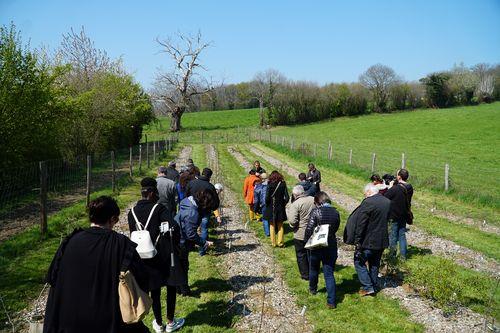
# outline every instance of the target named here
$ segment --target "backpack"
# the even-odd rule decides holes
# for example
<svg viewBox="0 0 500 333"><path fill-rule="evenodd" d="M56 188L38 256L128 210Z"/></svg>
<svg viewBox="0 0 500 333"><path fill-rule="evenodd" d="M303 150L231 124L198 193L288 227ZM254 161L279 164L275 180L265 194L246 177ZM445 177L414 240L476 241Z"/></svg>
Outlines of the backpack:
<svg viewBox="0 0 500 333"><path fill-rule="evenodd" d="M154 212L158 204L155 204L152 209L149 215L145 227L140 223L135 213L133 208L131 209L132 215L136 223L137 230L131 233L131 240L138 245L136 248L136 250L142 259L149 259L154 257L157 253L155 246L152 241L151 236L147 228Z"/></svg>

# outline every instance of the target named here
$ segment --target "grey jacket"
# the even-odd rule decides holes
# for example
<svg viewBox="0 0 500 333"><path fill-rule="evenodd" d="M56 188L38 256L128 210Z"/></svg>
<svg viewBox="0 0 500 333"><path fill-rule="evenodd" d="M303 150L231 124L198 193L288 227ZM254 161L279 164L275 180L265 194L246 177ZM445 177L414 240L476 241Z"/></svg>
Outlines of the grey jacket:
<svg viewBox="0 0 500 333"><path fill-rule="evenodd" d="M313 208L315 208L314 197L304 195L297 198L293 203L288 206L287 211L287 216L288 222L292 228L294 234L294 238L298 240L304 240L305 229L309 221L310 214Z"/></svg>
<svg viewBox="0 0 500 333"><path fill-rule="evenodd" d="M164 176L160 176L156 178L158 191L159 193L159 198L158 203L164 206L168 211L172 217L176 214L177 198L177 193L176 186L175 182L168 178Z"/></svg>

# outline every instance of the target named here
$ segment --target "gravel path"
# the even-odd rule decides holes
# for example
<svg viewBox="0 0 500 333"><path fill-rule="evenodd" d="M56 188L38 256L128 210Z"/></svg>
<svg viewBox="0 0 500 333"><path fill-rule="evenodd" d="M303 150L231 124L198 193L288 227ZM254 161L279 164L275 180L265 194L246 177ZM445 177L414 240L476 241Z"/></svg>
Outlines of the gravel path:
<svg viewBox="0 0 500 333"><path fill-rule="evenodd" d="M500 277L500 265L494 260L486 257L482 254L478 252L457 244L452 241L437 237L429 234L421 230L414 226L408 226L409 230L407 234L408 243L419 248L430 250L434 254L452 260L461 266L482 272L485 272L496 277ZM333 201L350 213L360 204L359 200L335 190L323 183L321 188L330 195ZM295 177L299 174L298 170L293 168L277 159L268 155L263 151L253 146L249 146L249 150L253 153L261 157L273 166L282 169L290 175Z"/></svg>
<svg viewBox="0 0 500 333"><path fill-rule="evenodd" d="M242 317L236 324L236 328L241 331L250 332L312 332L313 328L301 314L301 309L297 307L295 298L283 280L279 266L275 262L270 248L262 244L253 232L247 229L246 212L242 212L235 193L225 185L222 207L224 221L223 226L219 228L221 244L217 248L221 251L220 255L227 272L229 282L232 288L233 296L232 304L238 308ZM217 155L214 146L210 145L207 150L211 161L217 161Z"/></svg>
<svg viewBox="0 0 500 333"><path fill-rule="evenodd" d="M460 307L457 312L452 315L445 315L442 310L434 306L431 300L426 299L420 296L391 278L383 277L383 293L388 296L398 300L401 305L409 311L411 320L423 324L427 332L485 332L490 331L485 327L488 322L487 318L464 307ZM331 195L332 200L345 209L351 211L358 205L358 201L346 195L331 189L324 185L321 187ZM261 150L254 147L250 147L251 151L275 167L283 170L292 175L298 175L298 171L284 164L280 161L266 154ZM338 239L339 247L337 262L342 265L353 266L353 252L351 247L342 243L341 239ZM250 165L244 156L239 152L231 147L230 152L237 159L240 164L246 168Z"/></svg>

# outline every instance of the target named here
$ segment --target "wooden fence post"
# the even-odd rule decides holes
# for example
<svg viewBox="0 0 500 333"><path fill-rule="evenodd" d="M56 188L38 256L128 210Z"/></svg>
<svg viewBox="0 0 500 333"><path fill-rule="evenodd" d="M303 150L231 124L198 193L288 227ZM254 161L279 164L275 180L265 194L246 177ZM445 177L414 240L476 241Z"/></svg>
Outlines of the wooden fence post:
<svg viewBox="0 0 500 333"><path fill-rule="evenodd" d="M111 152L111 159L112 177L112 192L114 193L116 189L116 173L115 156L115 152L113 149Z"/></svg>
<svg viewBox="0 0 500 333"><path fill-rule="evenodd" d="M150 162L149 147L149 142L146 142L146 152L147 166L148 170L150 167Z"/></svg>
<svg viewBox="0 0 500 333"><path fill-rule="evenodd" d="M269 141L268 139L269 143L271 143L272 139L272 135L270 131L269 134Z"/></svg>
<svg viewBox="0 0 500 333"><path fill-rule="evenodd" d="M374 153L373 152L372 157L371 172L373 173L375 170L375 168L376 154Z"/></svg>
<svg viewBox="0 0 500 333"><path fill-rule="evenodd" d="M204 133L205 132L201 131L201 142L203 145L204 141Z"/></svg>
<svg viewBox="0 0 500 333"><path fill-rule="evenodd" d="M331 141L329 141L329 145L328 158L330 160L332 160L333 154L333 145L332 147Z"/></svg>
<svg viewBox="0 0 500 333"><path fill-rule="evenodd" d="M154 141L153 144L153 161L156 162L156 141Z"/></svg>
<svg viewBox="0 0 500 333"><path fill-rule="evenodd" d="M447 162L445 165L445 191L448 191L449 189L449 165Z"/></svg>
<svg viewBox="0 0 500 333"><path fill-rule="evenodd" d="M354 150L350 149L349 154L349 165L352 165L352 155L353 151Z"/></svg>
<svg viewBox="0 0 500 333"><path fill-rule="evenodd" d="M406 164L405 153L402 153L402 155L401 168L404 169L406 168Z"/></svg>
<svg viewBox="0 0 500 333"><path fill-rule="evenodd" d="M139 174L142 174L142 144L140 144L139 147Z"/></svg>
<svg viewBox="0 0 500 333"><path fill-rule="evenodd" d="M129 148L129 175L132 179L133 171L133 148L131 145Z"/></svg>
<svg viewBox="0 0 500 333"><path fill-rule="evenodd" d="M314 147L313 155L316 159L317 153L317 145L315 142Z"/></svg>
<svg viewBox="0 0 500 333"><path fill-rule="evenodd" d="M45 236L47 232L47 194L48 188L47 179L48 181L46 161L41 161L43 162L39 162L40 176L40 222L41 232L42 236Z"/></svg>
<svg viewBox="0 0 500 333"><path fill-rule="evenodd" d="M285 145L285 138L283 135L281 142L281 146L284 147Z"/></svg>
<svg viewBox="0 0 500 333"><path fill-rule="evenodd" d="M292 137L290 145L290 149L293 150L294 148L294 141Z"/></svg>
<svg viewBox="0 0 500 333"><path fill-rule="evenodd" d="M88 207L90 203L91 182L91 173L92 163L92 159L91 155L87 155L87 174L86 193L86 206Z"/></svg>

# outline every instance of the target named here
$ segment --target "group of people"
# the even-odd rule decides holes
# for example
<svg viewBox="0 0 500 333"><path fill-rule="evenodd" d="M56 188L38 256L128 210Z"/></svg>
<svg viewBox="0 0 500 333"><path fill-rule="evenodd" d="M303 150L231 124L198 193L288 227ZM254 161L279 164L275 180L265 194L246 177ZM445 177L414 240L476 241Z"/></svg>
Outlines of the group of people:
<svg viewBox="0 0 500 333"><path fill-rule="evenodd" d="M322 265L327 294L327 307L336 308L336 293L334 269L337 258L337 241L336 234L340 225L340 214L333 205L328 194L320 190L321 174L311 162L308 166L308 172L298 174L298 183L292 188L292 195L290 199L283 176L277 171L273 171L268 177L266 172L261 166L259 161L255 161L252 168L244 181L243 194L245 201L248 205L250 221L262 221L265 234L270 237L272 246L284 247L284 232L283 223L287 220L293 232L293 240L298 268L301 278L309 282L309 292L316 295L320 269ZM412 222L411 201L413 194L413 187L407 181L410 173L405 169L400 169L395 177L391 175L380 176L375 174L370 177L371 182L364 187L364 200L350 215L344 231L344 243L355 245L354 264L361 285L360 296L374 295L379 289L378 277L383 250L389 247L391 256L396 256L398 243L400 258L404 260L407 256L406 225ZM306 249L307 243L320 225L328 225L328 240L323 246Z"/></svg>
<svg viewBox="0 0 500 333"><path fill-rule="evenodd" d="M212 170L206 167L200 172L191 160L177 172L175 162L170 162L168 166L159 168L157 178L146 177L141 180L141 198L128 213L128 223L131 239L112 230L120 215L120 210L115 200L108 196L102 196L92 201L88 208L90 228L77 229L62 242L49 269L47 280L51 287L47 301L44 325L44 332L150 332L141 321L127 325L122 318L118 288L120 273L128 271L133 275L139 288L150 295L154 317L152 327L155 332L174 332L184 325L184 319L174 317L177 294L188 296L192 293L188 285L189 253L197 247L201 257L213 243L208 240L208 229L210 217L214 214L220 224L221 218L218 210L220 203L219 194L223 187L219 184L211 185ZM166 323L163 319L161 296L161 289L166 287ZM149 240L150 252L143 252L142 242L147 245ZM144 242L144 230L148 234ZM140 243L134 243L131 238Z"/></svg>

